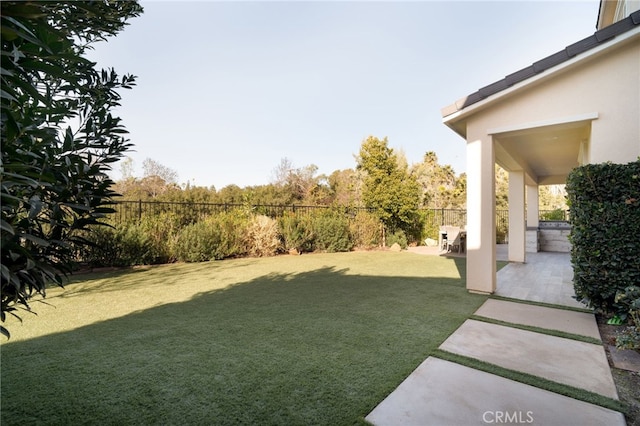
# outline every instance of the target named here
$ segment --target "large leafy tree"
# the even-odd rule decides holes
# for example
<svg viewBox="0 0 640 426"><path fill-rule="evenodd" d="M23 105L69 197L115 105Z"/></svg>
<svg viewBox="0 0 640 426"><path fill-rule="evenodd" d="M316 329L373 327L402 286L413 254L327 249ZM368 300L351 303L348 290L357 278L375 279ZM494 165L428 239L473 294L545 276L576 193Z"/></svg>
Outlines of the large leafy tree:
<svg viewBox="0 0 640 426"><path fill-rule="evenodd" d="M333 198L333 202L338 205L347 206L362 206L362 200L363 172L352 169L345 169L343 170L335 170L328 178L328 182Z"/></svg>
<svg viewBox="0 0 640 426"><path fill-rule="evenodd" d="M439 165L436 153L431 150L424 155L422 162L415 164L411 167L411 172L416 178L424 195L423 203L425 207L438 208L457 208L464 204L464 183L457 178L453 169L450 165Z"/></svg>
<svg viewBox="0 0 640 426"><path fill-rule="evenodd" d="M330 189L326 176L317 174L318 168L315 164L311 164L304 167L294 167L293 162L286 157L281 159L280 163L273 171L272 185L282 193L286 195L288 199L284 204L300 203L312 205L321 204L330 204Z"/></svg>
<svg viewBox="0 0 640 426"><path fill-rule="evenodd" d="M421 195L419 186L415 176L409 173L406 164L399 161L393 149L389 147L387 137L382 140L371 136L363 141L357 160L358 162L357 168L364 172L362 199L366 206L375 209L380 218L390 231L402 230L409 231L414 227L417 219Z"/></svg>
<svg viewBox="0 0 640 426"><path fill-rule="evenodd" d="M123 29L127 20L142 13L142 7L134 2L3 2L1 7L2 60L1 67L1 131L2 135L1 192L1 313L3 322L7 313L15 314L18 307L29 309L28 301L35 292L44 295L47 282L62 283L63 276L72 269L75 250L84 243L81 232L96 224L110 211L106 206L114 194L110 189L112 182L106 173L130 146L120 119L111 113L121 99L117 91L134 85L135 77L128 75L119 77L114 70L99 70L85 55L94 43L114 35ZM0 331L8 336L7 330L3 326Z"/></svg>

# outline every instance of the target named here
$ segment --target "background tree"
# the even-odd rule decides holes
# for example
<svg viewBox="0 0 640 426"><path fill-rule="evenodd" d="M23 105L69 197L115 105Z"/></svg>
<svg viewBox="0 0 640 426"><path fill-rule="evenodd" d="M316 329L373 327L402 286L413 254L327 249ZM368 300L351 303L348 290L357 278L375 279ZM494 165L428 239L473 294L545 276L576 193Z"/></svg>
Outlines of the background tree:
<svg viewBox="0 0 640 426"><path fill-rule="evenodd" d="M509 179L508 172L496 164L494 168L495 170L495 189L496 209L501 210L508 210L508 191Z"/></svg>
<svg viewBox="0 0 640 426"><path fill-rule="evenodd" d="M128 196L136 190L138 183L136 178L134 174L134 161L131 157L127 157L120 162L121 179L114 184L112 188L117 193L124 197Z"/></svg>
<svg viewBox="0 0 640 426"><path fill-rule="evenodd" d="M143 177L141 181L141 185L144 191L152 198L164 193L171 189L176 189L177 185L178 175L176 171L156 161L149 158L146 158L143 162Z"/></svg>
<svg viewBox="0 0 640 426"><path fill-rule="evenodd" d="M289 176L291 172L294 168L293 162L288 158L284 157L272 172L272 176L271 183L277 186L283 187L287 185Z"/></svg>
<svg viewBox="0 0 640 426"><path fill-rule="evenodd" d="M402 166L392 148L389 147L387 138L381 140L371 135L363 142L357 159L358 169L364 172L362 199L366 207L374 208L386 227L392 232L399 230L409 232L416 227L416 221L419 217L418 212L421 197L419 185L414 176L408 173L406 166Z"/></svg>
<svg viewBox="0 0 640 426"><path fill-rule="evenodd" d="M120 97L116 90L133 86L136 79L128 74L120 78L114 70L99 70L83 56L93 43L114 35L123 29L127 20L142 13L142 7L134 2L5 2L1 2L2 46L1 83L2 185L1 310L3 322L7 313L15 314L16 307L29 308L28 300L35 292L44 295L46 282L53 281L61 284L63 275L72 269L75 248L85 242L77 232L97 223L111 210L105 207L114 194L107 174L111 164L119 160L130 146L120 119L112 114L112 110L119 105ZM8 336L4 326L1 331Z"/></svg>
<svg viewBox="0 0 640 426"><path fill-rule="evenodd" d="M454 190L452 200L452 208L462 209L466 209L466 201L467 181L467 177L466 173L462 173L456 180L456 184Z"/></svg>
<svg viewBox="0 0 640 426"><path fill-rule="evenodd" d="M144 200L155 199L158 201L180 201L179 194L181 190L178 184L178 175L176 171L150 158L146 158L143 162L143 178L138 178L133 175L134 164L133 159L128 157L121 162L121 171L122 179L114 184L113 189L122 196L124 200ZM187 182L185 189L192 186ZM198 198L203 198L201 193ZM157 197L163 196L161 200Z"/></svg>
<svg viewBox="0 0 640 426"><path fill-rule="evenodd" d="M544 185L539 187L539 208L542 210L568 210L567 201L566 185Z"/></svg>
<svg viewBox="0 0 640 426"><path fill-rule="evenodd" d="M178 179L178 175L176 171L150 158L146 158L143 162L142 166L143 168L143 174L144 178L151 177L158 177L168 185L177 184Z"/></svg>
<svg viewBox="0 0 640 426"><path fill-rule="evenodd" d="M459 186L457 180L454 169L449 165L441 166L438 162L437 156L435 152L431 151L425 154L422 162L414 164L411 168L411 174L414 175L421 188L423 195L423 206L431 208L454 208L460 206L460 191L465 189L467 185Z"/></svg>
<svg viewBox="0 0 640 426"><path fill-rule="evenodd" d="M330 204L331 195L327 177L323 175L317 175L318 168L314 163L300 168L296 168L291 160L285 157L273 171L273 175L272 184L278 188L282 189L289 197L289 201L282 204L305 204L309 205L326 204Z"/></svg>
<svg viewBox="0 0 640 426"><path fill-rule="evenodd" d="M327 178L331 196L332 202L338 205L345 206L359 206L363 205L362 198L362 191L364 172L361 170L345 169L343 170L336 170Z"/></svg>
<svg viewBox="0 0 640 426"><path fill-rule="evenodd" d="M312 164L307 166L290 170L287 179L287 186L296 201L302 202L311 198L313 192L319 184L319 177L316 176L318 169L316 165Z"/></svg>
<svg viewBox="0 0 640 426"><path fill-rule="evenodd" d="M565 185L543 185L539 187L538 193L539 197L538 206L540 210L567 210ZM509 202L508 195L509 173L496 164L495 169L495 182L496 204L496 209L503 210L507 210ZM562 217L563 212L560 212Z"/></svg>
<svg viewBox="0 0 640 426"><path fill-rule="evenodd" d="M238 186L233 184L223 187L218 193L218 198L220 203L231 204L242 203L245 198L243 189Z"/></svg>
<svg viewBox="0 0 640 426"><path fill-rule="evenodd" d="M121 175L123 180L130 180L135 178L134 173L134 160L130 157L127 156L124 160L121 161L120 165Z"/></svg>

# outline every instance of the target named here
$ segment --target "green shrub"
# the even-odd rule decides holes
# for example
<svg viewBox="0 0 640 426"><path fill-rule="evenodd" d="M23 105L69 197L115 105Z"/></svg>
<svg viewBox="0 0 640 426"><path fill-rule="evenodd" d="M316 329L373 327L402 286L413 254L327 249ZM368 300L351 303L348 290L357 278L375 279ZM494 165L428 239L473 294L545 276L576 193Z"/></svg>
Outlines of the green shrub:
<svg viewBox="0 0 640 426"><path fill-rule="evenodd" d="M174 248L174 254L179 261L190 262L200 262L215 259L215 254L221 239L220 233L215 230L205 221L201 221L184 227L177 236Z"/></svg>
<svg viewBox="0 0 640 426"><path fill-rule="evenodd" d="M314 238L314 250L330 252L338 252L349 251L354 247L349 232L349 224L348 220L343 212L331 210L324 210L326 211L315 212L311 217L312 226Z"/></svg>
<svg viewBox="0 0 640 426"><path fill-rule="evenodd" d="M387 236L387 246L391 247L394 243L398 243L402 249L406 249L408 246L407 238L404 231L402 230L398 230L388 235Z"/></svg>
<svg viewBox="0 0 640 426"><path fill-rule="evenodd" d="M566 220L565 211L562 209L557 209L543 213L541 219L545 221L562 221Z"/></svg>
<svg viewBox="0 0 640 426"><path fill-rule="evenodd" d="M248 219L246 215L238 211L232 211L209 216L198 222L187 226L180 231L176 239L174 253L178 260L188 262L196 262L222 259L246 254L245 235L248 223Z"/></svg>
<svg viewBox="0 0 640 426"><path fill-rule="evenodd" d="M286 212L279 218L279 224L283 245L285 250L296 250L299 252L311 252L314 248L314 237L311 219L307 216L302 216L292 212Z"/></svg>
<svg viewBox="0 0 640 426"><path fill-rule="evenodd" d="M634 318L636 323L621 330L616 337L616 347L619 349L623 349L640 350L640 314L636 314Z"/></svg>
<svg viewBox="0 0 640 426"><path fill-rule="evenodd" d="M115 229L104 226L96 226L82 236L90 243L81 248L77 254L78 264L93 267L97 267L114 266L112 260L116 258L118 250L115 243Z"/></svg>
<svg viewBox="0 0 640 426"><path fill-rule="evenodd" d="M177 236L181 229L185 226L183 220L182 216L172 212L164 212L154 216L144 216L141 221L140 227L145 233L150 245L149 248L154 264L175 262L176 258L174 251L174 247Z"/></svg>
<svg viewBox="0 0 640 426"><path fill-rule="evenodd" d="M84 248L80 254L81 262L93 267L105 267L114 266L118 267L148 264L154 263L155 259L153 252L152 244L142 227L136 224L122 224L112 228L104 226L99 226L93 227L89 234L85 237L91 242L90 246Z"/></svg>
<svg viewBox="0 0 640 426"><path fill-rule="evenodd" d="M246 243L247 251L250 256L257 256L259 257L276 255L281 247L281 242L279 237L278 222L275 220L263 215L258 215L251 218L250 222L247 227L246 236Z"/></svg>
<svg viewBox="0 0 640 426"><path fill-rule="evenodd" d="M496 244L502 244L507 243L508 229L508 217L501 216L496 218Z"/></svg>
<svg viewBox="0 0 640 426"><path fill-rule="evenodd" d="M572 226L570 237L572 245L571 259L574 270L574 288L578 298L597 310L627 317L629 313L629 306L615 302L616 296L628 287L640 283L640 203L640 160L626 165L608 163L582 166L573 170L568 177L567 183L568 203L570 210L570 222Z"/></svg>
<svg viewBox="0 0 640 426"><path fill-rule="evenodd" d="M181 221L180 217L174 213L162 213L156 216L144 216L139 223L131 222L116 223L113 227L101 226L95 226L84 237L91 242L91 246L86 247L78 253L78 262L94 267L126 266L167 263L174 261L173 246Z"/></svg>
<svg viewBox="0 0 640 426"><path fill-rule="evenodd" d="M410 215L410 216L407 220L399 229L403 230L405 235L408 242L415 243L420 243L424 239L425 235L425 225L427 221L427 215L425 211L418 211Z"/></svg>
<svg viewBox="0 0 640 426"><path fill-rule="evenodd" d="M354 246L363 249L367 249L380 246L381 242L381 221L374 214L364 211L359 211L349 223L349 230Z"/></svg>
<svg viewBox="0 0 640 426"><path fill-rule="evenodd" d="M441 218L436 216L436 211L431 209L423 209L422 211L424 219L423 238L420 240L423 241L427 238L438 240L439 236L440 229L441 223Z"/></svg>
<svg viewBox="0 0 640 426"><path fill-rule="evenodd" d="M640 349L640 287L636 285L627 287L624 291L619 291L616 295L615 302L618 312L624 312L628 313L627 315L621 314L618 315L621 319L630 321L630 325L623 330L616 338L616 346L620 349Z"/></svg>

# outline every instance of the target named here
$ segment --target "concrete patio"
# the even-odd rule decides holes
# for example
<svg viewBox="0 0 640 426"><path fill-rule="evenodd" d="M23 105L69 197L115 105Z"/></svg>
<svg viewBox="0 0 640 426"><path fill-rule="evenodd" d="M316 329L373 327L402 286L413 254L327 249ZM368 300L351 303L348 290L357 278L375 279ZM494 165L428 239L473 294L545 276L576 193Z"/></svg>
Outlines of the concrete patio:
<svg viewBox="0 0 640 426"><path fill-rule="evenodd" d="M451 335L439 348L444 351L480 360L497 366L588 391L614 399L618 397L604 349L601 344L588 343L574 338L552 336L541 331L553 330L591 338L600 339L594 314L563 309L563 307L583 307L571 298L571 268L568 255L560 253L528 253L526 264L509 264L498 272L498 295L520 300L550 303L559 307L538 306L514 301L489 299L474 313L479 317L502 321L507 324L500 325L473 319L468 320ZM538 424L543 425L625 425L625 418L621 413L599 406L434 357L429 357L365 418L376 426L427 425ZM541 332L518 329L516 325L537 327ZM506 249L498 247L498 258L504 258Z"/></svg>
<svg viewBox="0 0 640 426"><path fill-rule="evenodd" d="M573 271L570 261L570 253L560 253L541 252L537 253L527 253L526 263L510 263L497 273L497 286L495 295L528 301L541 302L570 307L584 308L583 304L574 299L573 278Z"/></svg>

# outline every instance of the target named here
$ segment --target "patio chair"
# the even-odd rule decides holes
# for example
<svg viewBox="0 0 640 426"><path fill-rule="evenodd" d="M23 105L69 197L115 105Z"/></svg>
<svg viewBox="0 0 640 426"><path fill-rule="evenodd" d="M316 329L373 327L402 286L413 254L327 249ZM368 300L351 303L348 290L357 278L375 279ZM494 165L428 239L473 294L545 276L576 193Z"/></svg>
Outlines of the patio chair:
<svg viewBox="0 0 640 426"><path fill-rule="evenodd" d="M447 226L440 226L439 232L440 240L440 250L442 251L447 250Z"/></svg>
<svg viewBox="0 0 640 426"><path fill-rule="evenodd" d="M461 250L461 242L460 227L451 226L447 226L447 251L452 251L454 248L459 254Z"/></svg>

